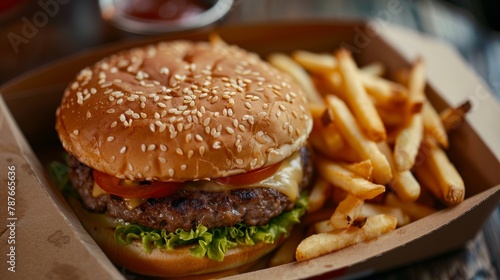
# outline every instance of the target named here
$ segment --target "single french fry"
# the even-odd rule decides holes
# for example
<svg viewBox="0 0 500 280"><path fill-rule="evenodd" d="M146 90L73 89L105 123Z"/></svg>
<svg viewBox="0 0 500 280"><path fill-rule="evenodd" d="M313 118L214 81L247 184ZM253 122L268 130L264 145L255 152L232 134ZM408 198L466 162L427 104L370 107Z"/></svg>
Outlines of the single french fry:
<svg viewBox="0 0 500 280"><path fill-rule="evenodd" d="M344 102L338 98L332 95L326 97L327 104L332 108L335 120L335 124L339 132L352 149L356 151L363 160L369 159L373 166L373 177L375 182L379 184L387 184L392 178L392 172L389 163L384 155L379 150L376 143L366 138L364 134L361 131L356 121Z"/></svg>
<svg viewBox="0 0 500 280"><path fill-rule="evenodd" d="M314 212L322 208L324 205L327 199L330 195L332 187L330 185L326 180L321 177L318 177L313 185L312 189L309 196L309 202L307 212Z"/></svg>
<svg viewBox="0 0 500 280"><path fill-rule="evenodd" d="M290 235L284 242L275 252L269 261L269 267L277 266L295 261L295 252L297 247L300 242L304 239L305 235L302 228L298 227L294 227Z"/></svg>
<svg viewBox="0 0 500 280"><path fill-rule="evenodd" d="M463 180L458 172L454 166L449 160L447 156L443 150L439 146L434 146L430 153L425 160L425 164L427 164L429 169L435 176L438 182L442 192L444 201L451 204L456 204L464 200L465 192L465 188Z"/></svg>
<svg viewBox="0 0 500 280"><path fill-rule="evenodd" d="M410 113L417 113L421 111L426 98L425 94L426 76L425 64L423 59L418 58L412 66L408 78L408 90L409 94L407 106Z"/></svg>
<svg viewBox="0 0 500 280"><path fill-rule="evenodd" d="M352 194L361 199L371 199L384 192L385 190L385 186L375 184L369 181L358 176L352 172L344 168L340 165L336 163L327 160L321 159L317 159L317 168L319 172L325 180L337 187L341 188L346 191Z"/></svg>
<svg viewBox="0 0 500 280"><path fill-rule="evenodd" d="M367 180L371 180L373 169L373 165L372 165L370 160L369 159L349 164L341 164L341 166L350 171L363 178Z"/></svg>
<svg viewBox="0 0 500 280"><path fill-rule="evenodd" d="M349 227L353 222L358 217L360 212L363 205L363 200L362 200L351 194L348 194L344 200L338 205L330 219L331 224L334 229L340 229Z"/></svg>
<svg viewBox="0 0 500 280"><path fill-rule="evenodd" d="M389 107L390 108L401 106L404 106L408 98L408 94L407 90L404 86L382 78L360 72L359 76L365 88L367 93L374 99L377 106Z"/></svg>
<svg viewBox="0 0 500 280"><path fill-rule="evenodd" d="M445 148L448 148L448 139L446 131L441 119L439 115L429 101L426 101L423 106L422 115L424 130L428 133L440 144Z"/></svg>
<svg viewBox="0 0 500 280"><path fill-rule="evenodd" d="M397 170L395 163L393 154L388 144L384 142L380 142L378 145L379 150L385 155L389 162L393 171L393 178L390 184L391 188L395 191L399 198L404 201L413 201L417 200L420 195L421 189L420 184L416 180L410 170L402 171Z"/></svg>
<svg viewBox="0 0 500 280"><path fill-rule="evenodd" d="M352 58L350 52L344 49L341 49L335 53L340 73L342 77L343 85L345 89L345 96L346 100L367 136L373 141L380 141L385 140L386 136L385 128L381 120L362 83L357 65Z"/></svg>
<svg viewBox="0 0 500 280"><path fill-rule="evenodd" d="M368 217L381 214L391 215L395 217L398 222L397 226L400 227L410 223L412 219L408 215L403 212L403 210L397 207L392 207L390 206L365 202L358 217Z"/></svg>
<svg viewBox="0 0 500 280"><path fill-rule="evenodd" d="M419 164L414 166L413 172L422 186L429 190L435 198L440 199L438 200L444 201L443 198L443 194L439 185L439 183L432 172L428 167L427 164Z"/></svg>
<svg viewBox="0 0 500 280"><path fill-rule="evenodd" d="M335 70L337 63L335 59L331 54L327 54L323 53L324 54L310 52L308 51L298 50L292 53L292 58L308 71L315 73L320 73L320 74L331 71Z"/></svg>
<svg viewBox="0 0 500 280"><path fill-rule="evenodd" d="M379 62L373 62L375 63L368 64L361 67L360 70L363 74L368 75L382 77L386 71L385 65Z"/></svg>
<svg viewBox="0 0 500 280"><path fill-rule="evenodd" d="M445 129L448 133L457 128L463 123L466 113L470 111L472 105L471 105L470 101L467 101L455 108L449 108L440 113L440 117L442 122Z"/></svg>
<svg viewBox="0 0 500 280"><path fill-rule="evenodd" d="M321 96L316 89L310 77L304 69L290 57L282 53L273 53L268 57L268 61L277 68L284 72L289 74L304 90L308 100L313 103L323 104L323 100Z"/></svg>
<svg viewBox="0 0 500 280"><path fill-rule="evenodd" d="M419 204L415 202L404 202L399 199L395 194L391 193L387 193L385 200L385 204L393 207L397 207L403 210L406 214L410 216L413 221L420 219L437 212L437 210L424 205Z"/></svg>
<svg viewBox="0 0 500 280"><path fill-rule="evenodd" d="M297 50L292 53L292 58L303 67L307 70L313 73L319 74L323 74L329 72L337 70L337 62L334 56L330 54L324 53L317 53L301 50ZM385 72L385 66L379 62L375 62L364 66L360 68L360 71L368 75L378 76L382 76Z"/></svg>
<svg viewBox="0 0 500 280"><path fill-rule="evenodd" d="M300 262L333 252L352 245L370 240L395 229L397 224L397 221L395 217L388 215L375 215L367 218L365 223L361 228L355 227L350 227L346 229L335 230L331 232L314 234L301 241L296 250L296 260Z"/></svg>
<svg viewBox="0 0 500 280"><path fill-rule="evenodd" d="M399 131L395 141L394 156L396 166L397 170L402 171L410 170L414 165L419 148L421 142L423 138L423 127L422 118L421 114L415 114L411 116L410 121L406 127Z"/></svg>

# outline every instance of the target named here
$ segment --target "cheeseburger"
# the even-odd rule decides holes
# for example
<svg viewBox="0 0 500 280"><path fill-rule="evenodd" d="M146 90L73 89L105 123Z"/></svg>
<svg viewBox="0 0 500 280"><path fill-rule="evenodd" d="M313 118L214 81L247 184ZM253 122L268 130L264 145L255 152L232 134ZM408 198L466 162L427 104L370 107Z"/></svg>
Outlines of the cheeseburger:
<svg viewBox="0 0 500 280"><path fill-rule="evenodd" d="M171 41L125 51L101 60L91 67L83 69L69 85L57 110L56 128L63 146L69 155L69 179L78 196L78 203L71 203L85 228L113 263L137 273L155 276L177 276L199 274L232 269L255 261L279 245L304 212L306 205L304 194L312 173L309 152L304 145L312 127L312 122L302 90L288 77L255 55L234 46L201 42Z"/></svg>

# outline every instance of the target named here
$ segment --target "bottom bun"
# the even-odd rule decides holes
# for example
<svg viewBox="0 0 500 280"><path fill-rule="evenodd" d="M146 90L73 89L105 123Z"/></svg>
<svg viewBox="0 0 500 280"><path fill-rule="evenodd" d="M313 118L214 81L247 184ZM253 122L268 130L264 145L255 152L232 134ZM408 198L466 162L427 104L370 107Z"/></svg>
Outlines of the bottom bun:
<svg viewBox="0 0 500 280"><path fill-rule="evenodd" d="M225 255L224 260L219 262L208 258L199 258L190 254L189 250L191 246L180 247L173 250L161 249L156 248L150 253L145 252L141 242L136 241L129 245L123 246L116 242L114 236L114 229L116 225L113 219L102 214L95 214L84 210L79 201L75 199L70 199L70 204L85 229L113 263L135 273L151 276L168 277L175 277L226 271L231 274L241 273L250 267L256 261L273 250L281 244L284 238L272 244L261 242L252 246L246 245L239 245L228 250Z"/></svg>

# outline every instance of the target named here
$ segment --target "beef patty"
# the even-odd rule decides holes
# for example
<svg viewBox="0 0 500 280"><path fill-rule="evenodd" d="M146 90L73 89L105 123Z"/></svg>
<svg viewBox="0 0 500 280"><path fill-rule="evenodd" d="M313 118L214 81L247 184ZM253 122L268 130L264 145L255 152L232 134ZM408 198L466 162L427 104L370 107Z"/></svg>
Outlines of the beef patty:
<svg viewBox="0 0 500 280"><path fill-rule="evenodd" d="M181 190L174 194L163 198L150 199L131 210L127 208L124 202L120 197L107 194L96 197L92 197L93 182L92 169L70 156L70 181L79 194L85 208L94 212L103 212L108 211L111 216L132 223L136 223L153 228L164 229L171 233L179 228L186 230L195 229L200 223L209 228L227 226L232 226L238 223L243 223L249 226L268 224L269 220L284 211L293 209L294 203L285 195L274 189L267 188L236 189L231 191L211 192L191 190ZM300 151L304 175L300 185L301 189L309 185L312 175L312 164L310 158L310 150L304 146Z"/></svg>

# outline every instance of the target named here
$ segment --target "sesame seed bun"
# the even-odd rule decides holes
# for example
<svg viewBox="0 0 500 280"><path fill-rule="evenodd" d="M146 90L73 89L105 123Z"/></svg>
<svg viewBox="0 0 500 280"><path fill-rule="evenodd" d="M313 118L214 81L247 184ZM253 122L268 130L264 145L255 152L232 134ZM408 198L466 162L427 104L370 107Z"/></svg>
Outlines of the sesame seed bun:
<svg viewBox="0 0 500 280"><path fill-rule="evenodd" d="M138 180L181 181L223 177L243 173L277 163L290 155L304 144L312 127L312 122L302 90L289 78L255 55L234 46L217 45L201 42L173 41L125 51L99 61L93 66L82 70L66 90L57 113L56 128L64 148L85 164L97 170L123 179Z"/></svg>

